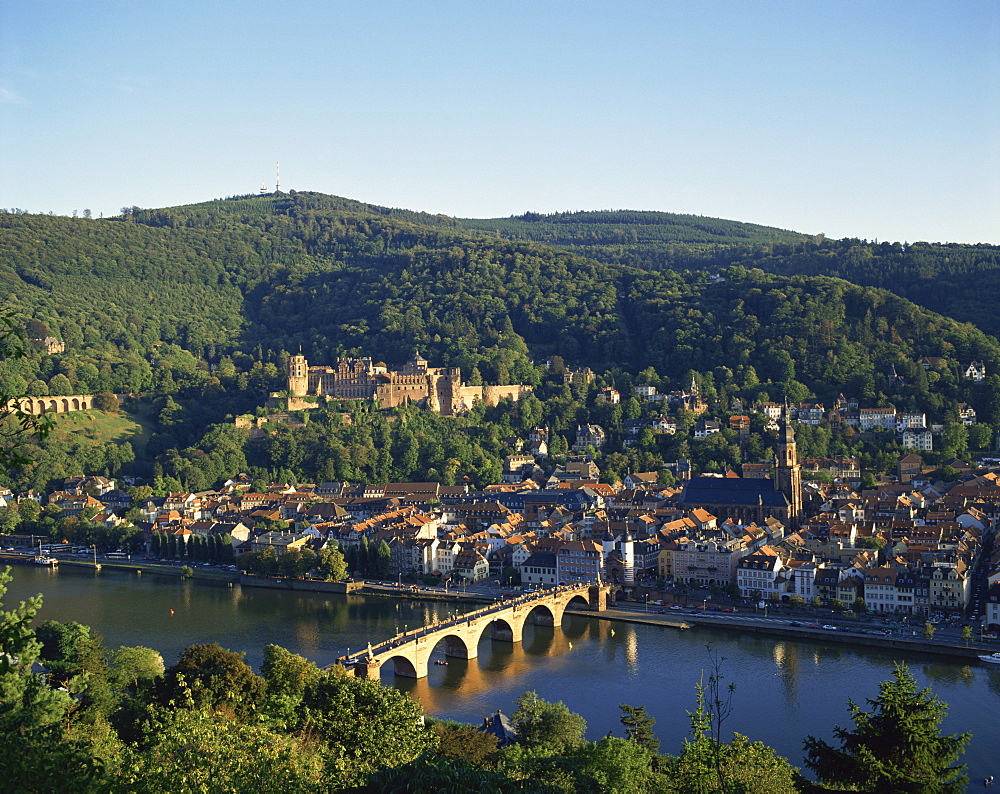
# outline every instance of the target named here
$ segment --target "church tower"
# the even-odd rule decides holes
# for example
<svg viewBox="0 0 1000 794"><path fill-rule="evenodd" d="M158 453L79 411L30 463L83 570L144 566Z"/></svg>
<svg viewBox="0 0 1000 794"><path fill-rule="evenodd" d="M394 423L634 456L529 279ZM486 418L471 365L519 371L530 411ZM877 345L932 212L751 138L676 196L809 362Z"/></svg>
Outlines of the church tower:
<svg viewBox="0 0 1000 794"><path fill-rule="evenodd" d="M775 490L782 492L787 498L789 505L789 517L792 531L797 528L802 517L803 507L802 502L801 469L798 459L794 432L788 417L788 410L786 405L782 411L781 420L776 448L776 457L773 482Z"/></svg>

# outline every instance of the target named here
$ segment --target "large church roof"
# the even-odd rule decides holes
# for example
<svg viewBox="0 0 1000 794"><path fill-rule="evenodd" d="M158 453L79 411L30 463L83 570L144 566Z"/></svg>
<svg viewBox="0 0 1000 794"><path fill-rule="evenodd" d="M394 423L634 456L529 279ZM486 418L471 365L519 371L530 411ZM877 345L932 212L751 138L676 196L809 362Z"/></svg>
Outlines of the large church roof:
<svg viewBox="0 0 1000 794"><path fill-rule="evenodd" d="M710 504L715 505L787 507L788 501L784 494L774 490L772 479L754 478L739 478L700 476L688 481L679 499L679 504L686 505Z"/></svg>

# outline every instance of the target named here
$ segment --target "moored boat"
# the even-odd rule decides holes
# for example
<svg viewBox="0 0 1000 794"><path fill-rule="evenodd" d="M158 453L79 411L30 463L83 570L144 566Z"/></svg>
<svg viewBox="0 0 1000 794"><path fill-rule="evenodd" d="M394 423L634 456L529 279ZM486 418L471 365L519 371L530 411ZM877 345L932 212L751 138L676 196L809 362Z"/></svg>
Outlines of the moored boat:
<svg viewBox="0 0 1000 794"><path fill-rule="evenodd" d="M1000 664L1000 652L996 652L989 655L979 655L979 659L984 662L989 663L996 664Z"/></svg>

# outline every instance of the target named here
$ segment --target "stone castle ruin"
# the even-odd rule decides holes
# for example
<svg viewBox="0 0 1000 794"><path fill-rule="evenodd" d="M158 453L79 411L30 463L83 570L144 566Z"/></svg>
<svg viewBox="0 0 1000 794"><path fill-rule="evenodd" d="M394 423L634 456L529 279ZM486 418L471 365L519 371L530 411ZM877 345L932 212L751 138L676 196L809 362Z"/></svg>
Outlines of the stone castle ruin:
<svg viewBox="0 0 1000 794"><path fill-rule="evenodd" d="M357 399L376 400L383 409L417 402L430 410L445 416L460 415L470 410L477 401L492 407L505 397L515 401L532 391L532 387L523 385L486 386L469 386L462 381L460 367L430 368L426 359L417 354L399 370L389 370L384 363L373 363L371 358L341 359L333 366L311 366L303 355L294 355L289 362L288 390L291 396L288 405L291 410L312 407L304 398L327 397L339 399Z"/></svg>
<svg viewBox="0 0 1000 794"><path fill-rule="evenodd" d="M61 413L79 411L92 409L95 395L91 394L77 394L75 395L32 397L20 397L9 400L5 405L6 410L12 410L19 406L21 411L30 415L39 415L43 413Z"/></svg>

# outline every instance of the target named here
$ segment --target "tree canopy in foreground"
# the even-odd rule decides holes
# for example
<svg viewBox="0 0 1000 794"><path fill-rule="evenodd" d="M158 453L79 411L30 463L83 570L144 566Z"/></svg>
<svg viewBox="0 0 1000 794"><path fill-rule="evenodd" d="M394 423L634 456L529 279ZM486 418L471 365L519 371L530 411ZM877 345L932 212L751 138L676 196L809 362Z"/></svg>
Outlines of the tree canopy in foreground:
<svg viewBox="0 0 1000 794"><path fill-rule="evenodd" d="M965 791L968 782L964 767L956 764L972 734L940 735L940 724L947 710L946 704L932 695L929 688L919 689L916 680L904 664L896 664L892 679L881 684L878 698L867 700L873 710L867 711L849 700L849 707L856 729L835 728L835 735L841 745L839 749L811 736L805 740L806 766L814 771L824 783L847 786L870 792L940 794Z"/></svg>

